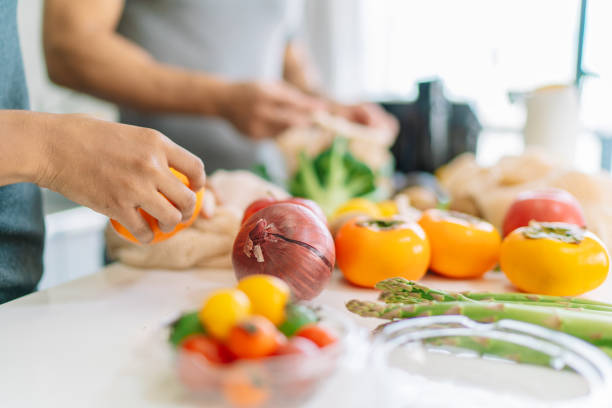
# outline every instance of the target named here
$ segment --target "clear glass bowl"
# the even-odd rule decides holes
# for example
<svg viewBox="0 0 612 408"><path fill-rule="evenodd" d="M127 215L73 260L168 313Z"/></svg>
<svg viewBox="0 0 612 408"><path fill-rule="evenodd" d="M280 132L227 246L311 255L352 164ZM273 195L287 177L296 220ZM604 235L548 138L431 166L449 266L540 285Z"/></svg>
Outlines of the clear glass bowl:
<svg viewBox="0 0 612 408"><path fill-rule="evenodd" d="M378 402L385 407L481 407L487 406L504 407L609 407L612 403L612 366L608 357L596 347L574 337L523 322L504 320L494 323L478 323L462 316L435 316L396 321L380 326L374 337L374 346L369 365L375 374L373 387L378 390Z"/></svg>
<svg viewBox="0 0 612 408"><path fill-rule="evenodd" d="M329 308L313 307L321 319L319 324L329 328L339 337L339 341L323 348L315 357L298 355L273 356L257 360L240 360L228 365L215 365L210 363L201 355L179 350L177 357L177 371L182 384L200 401L219 406L260 408L261 407L294 407L301 406L312 397L323 383L337 370L339 358L347 352L349 339L355 329L350 320Z"/></svg>

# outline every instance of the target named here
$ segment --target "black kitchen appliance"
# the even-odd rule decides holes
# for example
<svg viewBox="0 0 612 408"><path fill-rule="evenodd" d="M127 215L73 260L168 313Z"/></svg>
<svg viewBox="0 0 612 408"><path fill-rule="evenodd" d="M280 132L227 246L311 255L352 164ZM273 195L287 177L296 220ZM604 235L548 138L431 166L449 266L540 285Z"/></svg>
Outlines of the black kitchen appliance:
<svg viewBox="0 0 612 408"><path fill-rule="evenodd" d="M475 152L478 136L482 128L474 111L469 104L451 102L445 97L442 81L436 80L418 83L418 98L412 102L385 102L380 104L400 121L400 131L398 137L392 149L396 162L396 169L401 172L422 171L431 172L461 153L468 152Z"/></svg>

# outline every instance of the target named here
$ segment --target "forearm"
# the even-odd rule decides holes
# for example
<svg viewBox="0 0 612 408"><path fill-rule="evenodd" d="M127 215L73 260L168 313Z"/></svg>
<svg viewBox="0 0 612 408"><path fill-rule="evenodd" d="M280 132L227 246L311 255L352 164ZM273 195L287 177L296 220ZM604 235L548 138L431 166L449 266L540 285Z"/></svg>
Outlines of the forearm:
<svg viewBox="0 0 612 408"><path fill-rule="evenodd" d="M40 178L40 174L45 167L44 153L46 149L44 141L45 124L47 115L33 112L14 110L0 110L0 186L21 182L32 182L37 183Z"/></svg>
<svg viewBox="0 0 612 408"><path fill-rule="evenodd" d="M140 47L114 32L121 9L111 12L116 14L92 22L92 16L89 11L77 10L81 7L78 3L62 4L58 1L47 2L45 13L44 43L48 72L51 79L58 84L105 99L111 102L141 110L216 115L220 114L222 101L227 84L220 78L159 63ZM107 7L94 2L86 2L95 7ZM105 11L108 15L111 11Z"/></svg>

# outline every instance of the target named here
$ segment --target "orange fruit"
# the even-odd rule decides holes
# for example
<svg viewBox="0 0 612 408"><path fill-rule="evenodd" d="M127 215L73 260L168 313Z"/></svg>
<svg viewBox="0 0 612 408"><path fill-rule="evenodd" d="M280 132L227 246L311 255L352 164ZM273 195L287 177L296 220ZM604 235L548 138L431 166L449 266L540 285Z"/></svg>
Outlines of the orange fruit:
<svg viewBox="0 0 612 408"><path fill-rule="evenodd" d="M416 222L400 219L355 218L344 224L336 235L335 243L337 263L345 278L354 285L365 287L373 287L378 282L385 279L395 277L402 277L412 280L417 280L423 277L427 271L430 260L430 247L425 232Z"/></svg>
<svg viewBox="0 0 612 408"><path fill-rule="evenodd" d="M192 215L190 219L177 225L173 231L166 233L161 231L159 227L158 220L145 211L140 208L139 211L154 233L154 237L151 243L156 243L161 242L173 236L180 231L188 227L194 223L201 209L204 190L203 188L196 193L196 204ZM141 243L132 234L129 230L116 220L111 219L111 224L118 234L130 241L136 243ZM170 167L170 171L184 184L189 187L189 180L185 175Z"/></svg>
<svg viewBox="0 0 612 408"><path fill-rule="evenodd" d="M529 226L516 229L505 238L501 246L500 264L503 272L514 285L524 292L558 296L577 296L596 288L604 282L608 274L610 262L608 251L600 239L592 233L572 224L564 223L542 223L532 222Z"/></svg>
<svg viewBox="0 0 612 408"><path fill-rule="evenodd" d="M270 355L276 351L282 343L286 342L285 338L269 320L262 316L252 316L231 329L226 344L229 350L239 358L248 359L256 359Z"/></svg>
<svg viewBox="0 0 612 408"><path fill-rule="evenodd" d="M436 209L430 209L423 213L419 223L427 235L431 248L431 258L430 269L440 275L452 278L478 278L494 267L498 263L501 244L501 238L494 226L483 220L461 213Z"/></svg>
<svg viewBox="0 0 612 408"><path fill-rule="evenodd" d="M270 398L270 375L263 365L238 365L231 368L229 372L224 376L222 387L223 394L226 400L232 406L244 408L258 408L265 404Z"/></svg>

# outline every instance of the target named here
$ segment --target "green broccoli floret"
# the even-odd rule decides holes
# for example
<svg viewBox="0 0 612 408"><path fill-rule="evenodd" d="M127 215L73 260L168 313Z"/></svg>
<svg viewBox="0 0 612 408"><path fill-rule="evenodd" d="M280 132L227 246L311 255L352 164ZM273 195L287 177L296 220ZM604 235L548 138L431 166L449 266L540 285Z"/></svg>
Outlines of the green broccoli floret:
<svg viewBox="0 0 612 408"><path fill-rule="evenodd" d="M329 217L341 205L350 199L356 197L364 197L374 194L376 190L376 177L373 171L365 164L353 156L348 149L348 140L337 137L333 142L331 146L314 158L308 158L304 153L300 154L298 169L290 183L290 192L295 196L308 198L317 202L322 208Z"/></svg>

